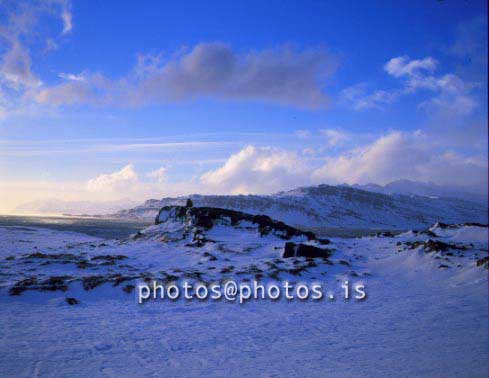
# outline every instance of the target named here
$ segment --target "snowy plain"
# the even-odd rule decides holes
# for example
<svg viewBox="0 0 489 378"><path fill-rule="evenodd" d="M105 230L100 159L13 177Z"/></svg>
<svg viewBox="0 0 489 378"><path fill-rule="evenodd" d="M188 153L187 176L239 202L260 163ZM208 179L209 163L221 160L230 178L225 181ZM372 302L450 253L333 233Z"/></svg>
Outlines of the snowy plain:
<svg viewBox="0 0 489 378"><path fill-rule="evenodd" d="M188 247L184 241L170 240L179 230L179 225L151 226L140 239L108 240L75 233L28 227L0 227L0 377L211 377L286 377L488 377L489 370L488 270L476 262L487 255L487 227L465 226L449 228L436 226L426 231L358 238L331 238L332 255L327 264L302 258L281 259L283 240L272 235L260 236L253 228L218 225L206 235L216 241L200 248ZM253 278L258 268L264 282L274 280L268 275L274 263L280 279L301 282L321 281L336 294L342 281L363 282L368 296L362 301L340 299L315 301L251 301L242 305L223 301L153 301L137 305L134 292L128 293L121 289L131 280L116 285L117 276L134 277L143 274L184 276L198 271L202 280ZM69 276L66 290L26 290L17 295L9 295L18 280L34 277L41 281L62 275ZM83 288L83 276L113 277L89 290ZM442 241L457 249L431 252L427 240ZM67 297L76 298L80 304L68 305ZM303 268L298 275L290 273L292 267ZM120 261L106 256L126 256ZM61 259L54 256L67 254Z"/></svg>

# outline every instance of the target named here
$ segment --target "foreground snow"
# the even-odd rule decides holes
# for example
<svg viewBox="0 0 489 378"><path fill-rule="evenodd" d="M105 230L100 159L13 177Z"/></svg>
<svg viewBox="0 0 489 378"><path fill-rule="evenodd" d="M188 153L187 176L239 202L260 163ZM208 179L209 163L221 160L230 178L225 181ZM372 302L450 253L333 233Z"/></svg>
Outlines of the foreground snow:
<svg viewBox="0 0 489 378"><path fill-rule="evenodd" d="M327 247L335 250L329 260L281 259L283 240L275 235L259 236L252 226L238 230L220 224L205 235L214 242L200 247L188 246L190 240L180 240L181 226L165 224L150 228L135 240L109 241L78 234L31 228L0 227L0 318L3 326L0 333L0 376L31 377L83 376L90 377L152 376L157 377L198 376L403 377L486 377L489 372L489 334L487 284L487 268L477 262L487 256L487 227L472 226L448 227L438 225L425 232L352 239L333 238ZM364 301L324 300L317 302L255 301L240 305L222 301L184 302L159 301L136 305L134 292L128 294L122 289L135 282L131 277L196 276L204 280L254 278L257 273L265 283L274 279L305 282L320 281L336 293L343 280L364 283L368 296ZM67 290L43 291L29 288L16 295L8 295L20 280L35 276L39 283L62 275L66 277ZM107 277L107 282L84 291L84 277ZM66 297L76 298L80 303L72 306L67 304ZM445 243L434 246L445 251L430 251L435 242ZM53 256L65 253L62 259Z"/></svg>

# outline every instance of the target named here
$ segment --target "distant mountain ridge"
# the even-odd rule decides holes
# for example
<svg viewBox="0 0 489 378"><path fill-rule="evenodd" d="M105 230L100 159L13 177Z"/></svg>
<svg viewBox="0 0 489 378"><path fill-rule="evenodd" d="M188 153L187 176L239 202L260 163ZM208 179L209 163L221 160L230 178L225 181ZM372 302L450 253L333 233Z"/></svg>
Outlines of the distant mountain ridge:
<svg viewBox="0 0 489 378"><path fill-rule="evenodd" d="M478 188L454 186L443 186L432 183L428 183L408 180L397 180L382 186L383 185L374 184L358 185L360 184L351 185L351 187L372 192L387 194L395 194L414 195L430 197L447 197L473 201L485 204L487 204L488 200L487 192L484 192Z"/></svg>
<svg viewBox="0 0 489 378"><path fill-rule="evenodd" d="M123 218L154 218L162 206L184 205L187 198L191 198L195 206L202 206L223 208L255 214L263 214L297 227L310 228L332 227L337 228L405 229L426 227L438 221L449 223L460 223L469 222L488 223L488 208L480 203L456 198L432 198L427 196L379 193L346 186L319 185L319 186L299 188L270 195L196 195L164 198L160 200L152 199L131 209L118 212L112 216Z"/></svg>
<svg viewBox="0 0 489 378"><path fill-rule="evenodd" d="M33 201L17 206L14 211L17 214L51 214L88 215L102 215L116 212L138 204L137 202L126 199L122 200L101 202L81 201L66 201L54 199L50 199L46 200Z"/></svg>

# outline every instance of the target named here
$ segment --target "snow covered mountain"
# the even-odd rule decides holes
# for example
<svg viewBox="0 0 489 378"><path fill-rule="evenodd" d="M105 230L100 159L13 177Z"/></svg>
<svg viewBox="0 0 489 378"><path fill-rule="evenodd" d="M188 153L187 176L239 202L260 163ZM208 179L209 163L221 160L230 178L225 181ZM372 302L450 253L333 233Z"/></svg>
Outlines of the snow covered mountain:
<svg viewBox="0 0 489 378"><path fill-rule="evenodd" d="M263 214L297 227L308 228L352 228L397 229L422 228L439 221L447 223L462 223L467 222L488 223L488 209L480 203L453 198L430 197L410 195L376 193L345 186L320 185L315 187L305 187L272 195L190 195L194 205L230 209L253 214ZM169 197L158 200L148 200L144 204L131 209L118 212L114 216L122 218L154 218L162 206L183 205L188 197Z"/></svg>
<svg viewBox="0 0 489 378"><path fill-rule="evenodd" d="M137 203L128 199L126 199L115 201L96 202L88 201L65 201L57 199L49 199L47 200L40 200L28 202L17 206L14 211L15 214L43 214L50 215L54 214L59 215L63 214L76 215L101 215L119 211L128 207L129 206L135 206Z"/></svg>
<svg viewBox="0 0 489 378"><path fill-rule="evenodd" d="M351 186L351 187L372 192L387 194L396 194L413 195L429 197L449 197L478 202L487 205L488 198L487 193L477 188L453 186L441 186L433 183L429 183L407 180L397 180L385 185L372 184L360 185L356 184Z"/></svg>

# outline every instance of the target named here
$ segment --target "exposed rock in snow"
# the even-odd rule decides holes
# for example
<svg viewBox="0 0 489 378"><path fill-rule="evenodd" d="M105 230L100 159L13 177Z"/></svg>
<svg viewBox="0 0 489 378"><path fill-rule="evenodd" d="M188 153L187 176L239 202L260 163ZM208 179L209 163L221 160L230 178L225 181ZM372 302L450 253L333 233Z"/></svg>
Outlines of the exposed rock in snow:
<svg viewBox="0 0 489 378"><path fill-rule="evenodd" d="M487 225L477 224L468 224L450 225L442 223L438 223L426 230L419 232L412 231L396 236L399 240L396 244L399 252L418 252L435 262L440 269L456 268L460 268L468 265L474 267L488 267L486 260L488 252L489 238L489 229Z"/></svg>
<svg viewBox="0 0 489 378"><path fill-rule="evenodd" d="M292 242L287 242L285 245L284 252L282 257L286 258L293 257L319 258L327 258L331 256L331 250L323 248L319 248L314 246L300 243L301 244L296 244Z"/></svg>
<svg viewBox="0 0 489 378"><path fill-rule="evenodd" d="M261 236L272 233L284 239L289 239L296 236L301 236L311 240L316 240L314 233L300 230L296 228L289 226L280 221L276 221L265 215L252 215L237 211L226 209L209 207L165 206L159 212L154 224L160 224L175 221L180 221L185 224L187 228L197 227L203 229L210 229L216 225L232 226L242 228L256 228Z"/></svg>

